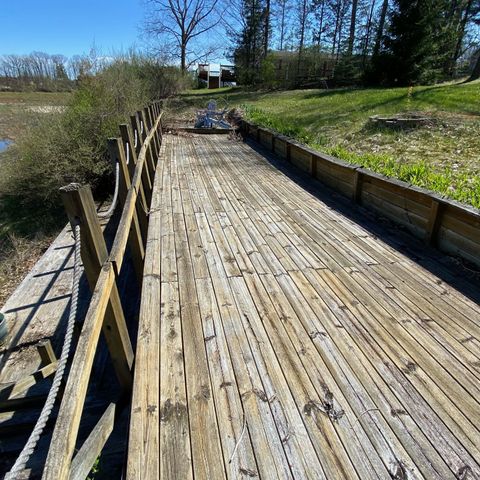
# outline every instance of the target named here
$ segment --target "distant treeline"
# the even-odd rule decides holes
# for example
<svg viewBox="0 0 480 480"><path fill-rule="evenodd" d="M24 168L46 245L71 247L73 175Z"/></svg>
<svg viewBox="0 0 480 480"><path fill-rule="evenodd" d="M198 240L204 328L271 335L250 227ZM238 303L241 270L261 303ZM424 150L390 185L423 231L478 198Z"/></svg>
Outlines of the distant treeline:
<svg viewBox="0 0 480 480"><path fill-rule="evenodd" d="M99 57L92 52L90 55L76 55L69 58L59 54L49 54L42 52L34 52L24 55L0 55L0 90L25 90L58 91L72 90L77 81L80 77L97 72L108 63L105 58Z"/></svg>

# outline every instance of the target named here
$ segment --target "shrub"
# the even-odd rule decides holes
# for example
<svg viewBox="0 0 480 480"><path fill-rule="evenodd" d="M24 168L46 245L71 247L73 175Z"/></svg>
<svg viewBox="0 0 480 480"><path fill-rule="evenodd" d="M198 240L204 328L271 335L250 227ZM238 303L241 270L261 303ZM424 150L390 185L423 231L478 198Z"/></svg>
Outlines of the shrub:
<svg viewBox="0 0 480 480"><path fill-rule="evenodd" d="M16 197L24 204L42 204L47 209L58 201L58 188L71 182L88 183L101 195L107 193L103 187L111 171L107 153L107 137L118 136L118 124L128 121L129 115L155 99L176 93L186 82L177 68L163 66L148 58L132 55L128 58L117 59L95 75L82 76L69 105L63 113L47 115L20 138L7 159L0 164L0 195Z"/></svg>

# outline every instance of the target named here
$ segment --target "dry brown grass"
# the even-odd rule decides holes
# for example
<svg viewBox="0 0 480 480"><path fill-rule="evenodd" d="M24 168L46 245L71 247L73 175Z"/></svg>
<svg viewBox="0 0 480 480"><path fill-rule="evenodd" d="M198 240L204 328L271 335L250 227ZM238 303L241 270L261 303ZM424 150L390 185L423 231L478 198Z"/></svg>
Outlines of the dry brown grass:
<svg viewBox="0 0 480 480"><path fill-rule="evenodd" d="M38 260L48 247L53 240L54 236L45 236L28 239L10 234L0 242L0 308L4 305L6 301L23 279L33 267Z"/></svg>

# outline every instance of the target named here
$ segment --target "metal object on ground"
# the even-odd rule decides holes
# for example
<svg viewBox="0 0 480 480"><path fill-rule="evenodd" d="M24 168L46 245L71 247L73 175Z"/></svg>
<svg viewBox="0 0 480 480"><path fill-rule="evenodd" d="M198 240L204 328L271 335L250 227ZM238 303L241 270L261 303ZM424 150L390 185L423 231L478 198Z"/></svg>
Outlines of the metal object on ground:
<svg viewBox="0 0 480 480"><path fill-rule="evenodd" d="M206 109L197 111L197 118L195 124L195 128L211 128L230 129L231 126L224 118L228 110L227 106L222 110L217 110L217 102L214 100L210 100Z"/></svg>
<svg viewBox="0 0 480 480"><path fill-rule="evenodd" d="M7 321L5 316L1 313L0 314L0 342L2 342L6 337L8 332L7 325Z"/></svg>

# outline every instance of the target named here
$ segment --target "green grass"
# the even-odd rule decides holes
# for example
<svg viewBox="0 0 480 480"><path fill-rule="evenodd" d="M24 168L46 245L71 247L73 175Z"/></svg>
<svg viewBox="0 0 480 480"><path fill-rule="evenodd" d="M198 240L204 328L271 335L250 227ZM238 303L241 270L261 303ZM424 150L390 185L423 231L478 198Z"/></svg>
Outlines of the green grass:
<svg viewBox="0 0 480 480"><path fill-rule="evenodd" d="M301 90L277 92L246 91L241 89L221 89L214 92L205 90L191 91L184 94L174 106L183 109L185 115L195 107L205 106L210 98L217 98L220 106L225 103L243 109L248 119L263 126L269 127L294 138L312 147L351 162L360 164L379 173L398 178L435 191L465 203L480 207L480 82L462 84L454 83L426 87L378 89ZM373 127L369 122L369 117L375 115L388 115L408 111L421 111L433 119L433 125L409 130L392 130Z"/></svg>

